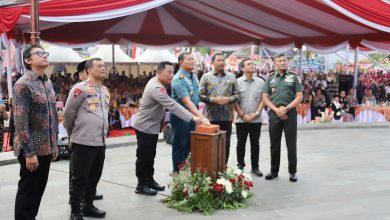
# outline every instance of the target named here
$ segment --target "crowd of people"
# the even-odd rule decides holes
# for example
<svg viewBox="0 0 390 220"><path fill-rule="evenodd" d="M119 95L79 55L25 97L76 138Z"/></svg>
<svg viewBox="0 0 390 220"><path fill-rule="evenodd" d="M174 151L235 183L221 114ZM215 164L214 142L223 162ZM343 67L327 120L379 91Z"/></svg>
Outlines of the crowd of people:
<svg viewBox="0 0 390 220"><path fill-rule="evenodd" d="M303 100L302 103L310 104L311 112L311 120L319 116L324 112L326 108L332 107L333 111L338 111L342 112L345 121L354 121L354 109L356 105L368 102L375 103L385 103L390 102L390 72L385 72L382 70L372 70L359 72L358 85L354 88L339 90L339 76L346 74L343 72L330 70L327 74L319 71L312 71L304 72L301 79L304 86ZM120 119L121 108L127 105L135 108L139 105L145 86L150 79L156 75L156 70L147 74L145 70L141 75L136 77L131 73L127 74L124 70L120 74L114 66L109 72L108 77L102 82L109 88L110 94L110 128L121 128ZM77 71L73 75L69 73L64 75L55 72L50 75L50 78L53 83L57 102L61 102L65 105L70 89L76 84L81 81L80 72L83 66L79 66ZM272 71L265 72L257 69L255 75L265 80ZM6 97L8 91L6 78L2 76L2 93ZM198 79L202 78L203 74L210 71L208 68L196 71ZM229 71L227 72L232 72L237 79L243 75L243 71ZM19 72L12 76L13 84L22 76ZM177 71L179 67L176 64L174 70ZM169 87L167 93L171 93Z"/></svg>
<svg viewBox="0 0 390 220"><path fill-rule="evenodd" d="M367 71L359 74L358 83L355 87L345 88L341 88L339 85L339 79L342 74L335 72L330 72L327 74L310 72L303 75L302 82L304 86L303 103L310 104L312 113L311 117L312 121L316 116L321 116L321 112L324 112L326 108L331 107L333 111L337 113L334 116L337 120L341 114L344 121L353 121L355 114L355 106L368 103L377 104L390 102L390 72L385 73L381 70L377 71Z"/></svg>

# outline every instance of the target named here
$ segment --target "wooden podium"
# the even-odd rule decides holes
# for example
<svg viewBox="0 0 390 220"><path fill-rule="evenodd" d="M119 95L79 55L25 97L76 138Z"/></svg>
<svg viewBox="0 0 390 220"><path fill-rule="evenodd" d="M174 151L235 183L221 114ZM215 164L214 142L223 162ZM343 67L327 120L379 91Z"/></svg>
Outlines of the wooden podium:
<svg viewBox="0 0 390 220"><path fill-rule="evenodd" d="M191 169L192 173L198 168L202 169L206 168L208 173L210 177L214 178L218 178L218 172L222 172L225 171L226 143L226 131L218 131L215 133L204 133L196 130L191 132Z"/></svg>

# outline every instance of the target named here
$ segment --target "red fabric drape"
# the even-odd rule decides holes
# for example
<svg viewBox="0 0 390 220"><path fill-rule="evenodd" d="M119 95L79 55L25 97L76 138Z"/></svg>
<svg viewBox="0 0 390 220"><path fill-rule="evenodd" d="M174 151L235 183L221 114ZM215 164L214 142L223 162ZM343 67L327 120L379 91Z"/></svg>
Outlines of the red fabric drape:
<svg viewBox="0 0 390 220"><path fill-rule="evenodd" d="M14 7L12 8L0 8L0 33L8 32L13 29L13 28L16 24L22 12L22 9L24 8L18 7Z"/></svg>
<svg viewBox="0 0 390 220"><path fill-rule="evenodd" d="M98 0L54 0L50 1L39 3L40 11L40 16L70 16L81 15L113 10L128 7L134 6L152 1L150 0L104 0L106 1ZM26 5L23 9L23 14L29 14L30 7Z"/></svg>
<svg viewBox="0 0 390 220"><path fill-rule="evenodd" d="M371 22L390 27L390 5L381 0L367 0L363 1L349 0L333 0L333 2L354 14L367 20Z"/></svg>

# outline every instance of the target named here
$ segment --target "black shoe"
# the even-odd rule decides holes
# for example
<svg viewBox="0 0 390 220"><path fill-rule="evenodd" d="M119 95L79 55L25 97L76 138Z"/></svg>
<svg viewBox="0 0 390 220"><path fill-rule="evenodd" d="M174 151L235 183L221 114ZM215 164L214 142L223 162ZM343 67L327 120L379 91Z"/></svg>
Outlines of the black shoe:
<svg viewBox="0 0 390 220"><path fill-rule="evenodd" d="M290 181L293 182L297 182L298 180L297 176L294 174L290 174Z"/></svg>
<svg viewBox="0 0 390 220"><path fill-rule="evenodd" d="M79 213L72 213L70 216L69 220L84 220L83 216Z"/></svg>
<svg viewBox="0 0 390 220"><path fill-rule="evenodd" d="M256 176L261 177L263 176L263 174L257 167L256 169L252 169L251 172L253 174Z"/></svg>
<svg viewBox="0 0 390 220"><path fill-rule="evenodd" d="M149 186L143 185L137 185L135 192L135 193L139 194L148 195L156 195L157 193L157 191L148 187Z"/></svg>
<svg viewBox="0 0 390 220"><path fill-rule="evenodd" d="M152 182L152 183L148 185L149 187L157 191L163 191L165 190L165 186L160 185L155 181Z"/></svg>
<svg viewBox="0 0 390 220"><path fill-rule="evenodd" d="M86 217L103 218L106 216L106 212L101 210L100 210L93 205L88 205L90 206L82 206L81 211L82 215Z"/></svg>
<svg viewBox="0 0 390 220"><path fill-rule="evenodd" d="M278 177L278 173L275 173L271 172L269 173L265 176L266 181L267 180L271 180L277 177Z"/></svg>
<svg viewBox="0 0 390 220"><path fill-rule="evenodd" d="M246 165L237 165L237 168L240 170L244 170L244 166Z"/></svg>
<svg viewBox="0 0 390 220"><path fill-rule="evenodd" d="M94 195L94 200L102 200L103 198L103 194L96 192L95 197Z"/></svg>

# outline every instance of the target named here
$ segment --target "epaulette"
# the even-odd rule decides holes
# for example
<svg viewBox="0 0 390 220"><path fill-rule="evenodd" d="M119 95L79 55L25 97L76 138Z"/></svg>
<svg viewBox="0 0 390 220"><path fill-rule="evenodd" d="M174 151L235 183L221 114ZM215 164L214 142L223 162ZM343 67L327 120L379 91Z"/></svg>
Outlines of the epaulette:
<svg viewBox="0 0 390 220"><path fill-rule="evenodd" d="M276 74L278 72L272 72L267 76L271 76Z"/></svg>
<svg viewBox="0 0 390 220"><path fill-rule="evenodd" d="M180 74L179 77L179 78L184 79L185 77L185 75L184 74Z"/></svg>
<svg viewBox="0 0 390 220"><path fill-rule="evenodd" d="M293 71L288 71L288 73L291 73L297 75L299 74Z"/></svg>

